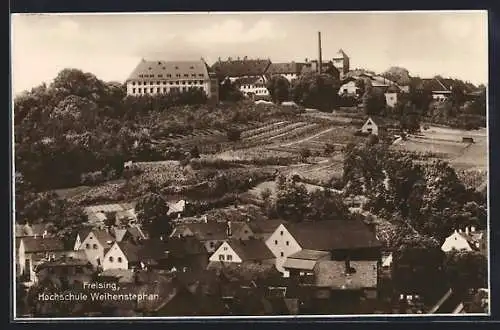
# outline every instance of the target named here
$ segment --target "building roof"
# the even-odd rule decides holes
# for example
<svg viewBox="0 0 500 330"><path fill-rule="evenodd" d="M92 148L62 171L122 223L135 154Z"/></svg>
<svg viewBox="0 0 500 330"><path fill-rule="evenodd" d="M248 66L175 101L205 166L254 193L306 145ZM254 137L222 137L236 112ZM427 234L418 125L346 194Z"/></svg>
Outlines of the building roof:
<svg viewBox="0 0 500 330"><path fill-rule="evenodd" d="M300 259L307 260L318 260L325 257L330 256L330 253L326 251L321 251L304 249L302 250L297 252L289 256L288 258Z"/></svg>
<svg viewBox="0 0 500 330"><path fill-rule="evenodd" d="M273 253L268 248L264 241L256 239L252 239L248 240L231 240L227 242L231 247L243 261L249 261L260 260L273 259L274 257Z"/></svg>
<svg viewBox="0 0 500 330"><path fill-rule="evenodd" d="M130 283L134 282L134 271L130 269L109 269L105 270L98 275L101 277L108 277L117 278L120 284L121 283Z"/></svg>
<svg viewBox="0 0 500 330"><path fill-rule="evenodd" d="M123 228L112 228L112 234L117 242L121 242L123 238L127 232L127 229Z"/></svg>
<svg viewBox="0 0 500 330"><path fill-rule="evenodd" d="M296 259L289 257L284 261L283 267L286 269L292 269L309 270L313 270L317 262L316 260L312 260Z"/></svg>
<svg viewBox="0 0 500 330"><path fill-rule="evenodd" d="M355 265L355 272L349 275L345 274L346 266L344 261L325 260L323 261L318 261L315 268L315 285L319 287L327 287L335 289L352 289L375 288L377 287L377 261L358 261Z"/></svg>
<svg viewBox="0 0 500 330"><path fill-rule="evenodd" d="M127 81L139 79L144 80L164 80L201 79L209 79L209 74L207 64L203 60L191 61L175 61L153 60L146 60L142 59L127 79ZM182 75L179 77L175 76L178 74ZM183 76L187 73L187 77ZM196 77L192 77L193 73Z"/></svg>
<svg viewBox="0 0 500 330"><path fill-rule="evenodd" d="M248 224L252 231L256 234L272 234L280 224L285 223L287 223L283 220L273 219L259 219L261 220L256 220L248 222Z"/></svg>
<svg viewBox="0 0 500 330"><path fill-rule="evenodd" d="M25 253L51 252L64 251L64 244L62 240L54 237L46 238L25 237L21 239L24 243Z"/></svg>
<svg viewBox="0 0 500 330"><path fill-rule="evenodd" d="M89 223L103 223L106 219L106 213L111 213L116 212L117 219L122 220L123 218L127 218L136 219L135 208L135 203L115 203L111 204L105 204L89 206L83 209L88 218Z"/></svg>
<svg viewBox="0 0 500 330"><path fill-rule="evenodd" d="M270 59L245 59L241 60L237 60L219 61L212 65L212 70L220 77L232 77L253 76L264 75L266 71L271 63Z"/></svg>
<svg viewBox="0 0 500 330"><path fill-rule="evenodd" d="M361 221L355 220L335 220L331 221L303 222L285 226L303 249L330 251L333 250L341 250L365 248L371 248L380 247L381 244L376 237L375 233L370 230L368 226Z"/></svg>
<svg viewBox="0 0 500 330"><path fill-rule="evenodd" d="M234 84L239 86L246 85L256 85L258 81L258 80L263 79L260 77L241 77L243 78L238 78L235 82L234 80ZM261 84L264 85L265 81Z"/></svg>
<svg viewBox="0 0 500 330"><path fill-rule="evenodd" d="M96 238L103 247L105 247L111 244L116 240L113 237L108 231L99 229L95 229L87 230L89 229L85 229L80 231L79 232L81 241L85 240L91 232L95 235Z"/></svg>
<svg viewBox="0 0 500 330"><path fill-rule="evenodd" d="M434 92L451 92L451 86L452 85L448 86L439 79L435 78L429 78L431 79L424 78L426 79L422 79L422 82L423 88Z"/></svg>
<svg viewBox="0 0 500 330"><path fill-rule="evenodd" d="M128 261L133 263L139 261L139 256L140 246L131 243L125 242L117 242L118 245L121 250L124 254Z"/></svg>
<svg viewBox="0 0 500 330"><path fill-rule="evenodd" d="M227 239L227 223L206 222L208 223L195 223L185 224L184 226L190 229L196 237L200 240L222 240Z"/></svg>
<svg viewBox="0 0 500 330"><path fill-rule="evenodd" d="M139 226L132 226L126 229L127 233L135 240L140 240L147 239L147 237L146 235Z"/></svg>
<svg viewBox="0 0 500 330"><path fill-rule="evenodd" d="M341 49L339 49L335 55L336 56L332 58L334 59L339 59L348 58L348 55Z"/></svg>
<svg viewBox="0 0 500 330"><path fill-rule="evenodd" d="M37 271L46 268L58 267L73 266L91 266L91 265L86 256L83 250L78 252L82 252L83 255L78 255L76 258L68 255L61 256L58 259L45 262L37 266Z"/></svg>
<svg viewBox="0 0 500 330"><path fill-rule="evenodd" d="M266 73L271 75L276 74L300 74L305 63L301 63L293 62L294 61L287 63L271 63L269 67L268 68Z"/></svg>

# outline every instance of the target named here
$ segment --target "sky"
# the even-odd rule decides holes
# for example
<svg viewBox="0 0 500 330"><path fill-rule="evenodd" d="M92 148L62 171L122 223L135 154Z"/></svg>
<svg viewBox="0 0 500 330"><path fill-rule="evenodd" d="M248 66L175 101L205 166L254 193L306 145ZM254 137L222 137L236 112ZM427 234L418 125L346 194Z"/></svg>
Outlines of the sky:
<svg viewBox="0 0 500 330"><path fill-rule="evenodd" d="M322 60L332 58L340 48L349 56L351 69L362 68L381 73L392 66L399 66L409 69L411 76L430 77L438 75L466 80L476 84L488 82L488 43L486 11L467 11L463 12L390 12L256 13L236 13L162 14L156 13L122 14L16 14L11 16L12 27L11 46L12 72L12 87L14 95L45 82L50 83L63 68L75 68L95 74L98 78L107 81L124 81L142 58L154 60L196 60L203 57L210 66L217 60L229 57L268 58L275 62L301 61L318 58L317 32L322 31Z"/></svg>

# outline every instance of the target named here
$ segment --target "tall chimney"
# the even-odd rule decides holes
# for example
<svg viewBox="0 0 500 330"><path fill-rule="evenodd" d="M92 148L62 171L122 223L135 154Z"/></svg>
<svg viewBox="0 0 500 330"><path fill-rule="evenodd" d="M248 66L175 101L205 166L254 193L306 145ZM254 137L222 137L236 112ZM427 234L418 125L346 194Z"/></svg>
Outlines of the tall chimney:
<svg viewBox="0 0 500 330"><path fill-rule="evenodd" d="M321 38L321 33L319 30L318 35L318 57L319 55L318 64L318 73L321 74L322 72L322 55Z"/></svg>

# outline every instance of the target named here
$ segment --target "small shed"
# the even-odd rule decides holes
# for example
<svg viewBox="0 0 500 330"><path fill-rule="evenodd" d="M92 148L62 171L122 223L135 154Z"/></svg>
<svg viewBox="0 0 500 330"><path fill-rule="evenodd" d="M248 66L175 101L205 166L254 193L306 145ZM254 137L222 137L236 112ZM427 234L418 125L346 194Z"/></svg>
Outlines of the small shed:
<svg viewBox="0 0 500 330"><path fill-rule="evenodd" d="M383 125L379 119L375 119L371 117L369 117L363 125L361 129L361 132L367 134L371 134L378 135L380 130L383 128Z"/></svg>

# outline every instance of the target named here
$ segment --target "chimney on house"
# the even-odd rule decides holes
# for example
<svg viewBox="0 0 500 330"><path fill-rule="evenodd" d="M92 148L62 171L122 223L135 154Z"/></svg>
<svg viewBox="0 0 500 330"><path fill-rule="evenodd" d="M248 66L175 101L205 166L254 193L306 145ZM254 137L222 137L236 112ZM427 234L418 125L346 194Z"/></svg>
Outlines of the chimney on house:
<svg viewBox="0 0 500 330"><path fill-rule="evenodd" d="M318 31L318 73L321 74L322 72L322 54L321 37L321 33L322 32Z"/></svg>
<svg viewBox="0 0 500 330"><path fill-rule="evenodd" d="M459 229L459 233L462 233L462 229ZM456 233L456 230L455 231Z"/></svg>
<svg viewBox="0 0 500 330"><path fill-rule="evenodd" d="M227 221L227 236L230 237L232 236L232 234L231 221Z"/></svg>

